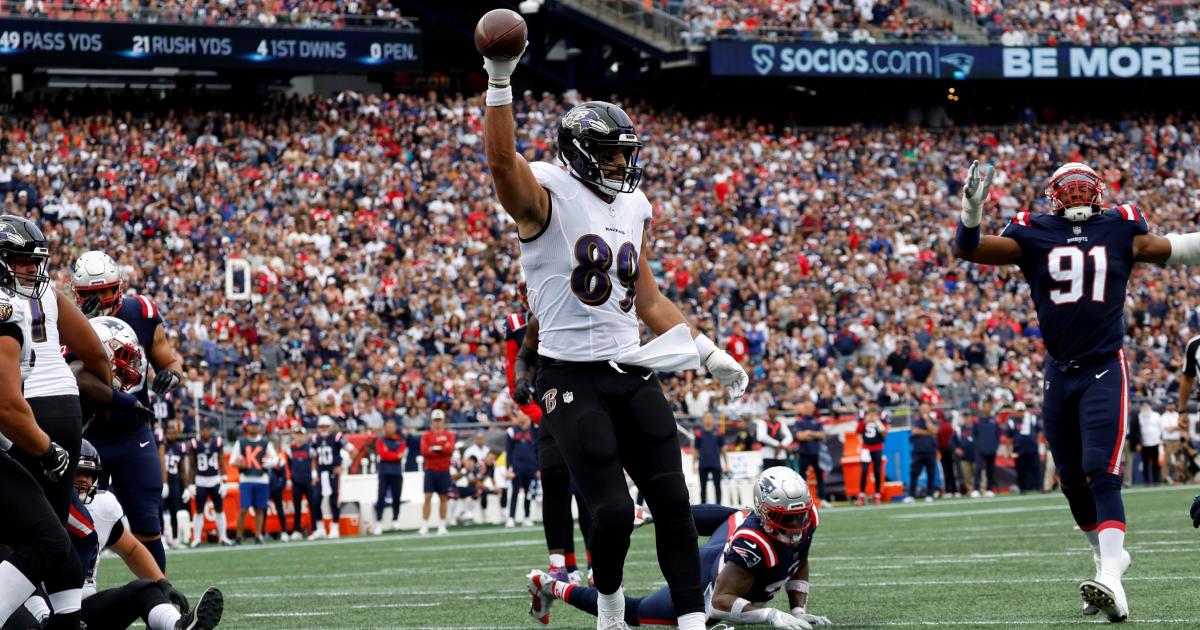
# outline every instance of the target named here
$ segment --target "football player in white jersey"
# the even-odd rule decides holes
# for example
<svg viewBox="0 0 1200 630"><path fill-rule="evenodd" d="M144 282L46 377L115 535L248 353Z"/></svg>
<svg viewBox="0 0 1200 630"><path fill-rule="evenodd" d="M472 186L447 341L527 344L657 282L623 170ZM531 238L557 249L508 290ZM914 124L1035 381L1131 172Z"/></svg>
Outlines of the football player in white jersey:
<svg viewBox="0 0 1200 630"><path fill-rule="evenodd" d="M626 629L621 581L632 528L633 507L621 468L634 480L655 515L658 558L682 630L704 629L705 618L696 530L683 475L674 418L655 373L705 366L736 397L744 393L748 378L743 368L704 335L691 330L681 312L661 294L649 267L648 233L653 208L638 187L643 171L637 160L642 144L631 119L616 105L596 101L579 104L564 115L558 125L559 156L567 168L546 162L529 163L517 153L510 78L520 58L483 60L489 79L485 120L486 156L500 203L516 223L530 307L539 322L539 361L541 365L535 388L545 411L544 419L594 520L591 547L598 598L597 628L608 630ZM639 319L658 337L646 345L640 346Z"/></svg>
<svg viewBox="0 0 1200 630"><path fill-rule="evenodd" d="M55 583L69 584L80 577L80 566L72 551L65 527L56 515L34 477L7 453L12 446L27 453L37 453L38 475L56 483L67 474L71 457L38 426L22 392L23 383L31 371L34 359L25 293L30 287L26 287L4 255L0 255L0 488L0 510L5 516L0 522L0 545L10 546L13 552L0 563L0 626L6 621L35 590L35 585L45 580L52 589ZM64 607L64 612L53 627L79 628L79 608ZM0 221L0 241L14 243L23 238L9 223Z"/></svg>

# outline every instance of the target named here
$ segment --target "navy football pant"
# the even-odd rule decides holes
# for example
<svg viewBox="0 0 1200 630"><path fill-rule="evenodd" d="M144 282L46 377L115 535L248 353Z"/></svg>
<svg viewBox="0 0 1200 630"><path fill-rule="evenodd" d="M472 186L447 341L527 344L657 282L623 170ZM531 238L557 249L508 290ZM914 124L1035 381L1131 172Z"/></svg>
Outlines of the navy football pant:
<svg viewBox="0 0 1200 630"><path fill-rule="evenodd" d="M973 483L975 490L984 490L981 480L981 477L986 474L987 482L986 490L990 491L994 491L996 487L995 481L996 461L996 454L981 454L977 453L976 458Z"/></svg>
<svg viewBox="0 0 1200 630"><path fill-rule="evenodd" d="M910 468L910 476L909 495L915 498L918 494L918 482L921 472L925 472L927 479L927 491L925 496L933 497L936 493L936 454L932 452L913 452Z"/></svg>
<svg viewBox="0 0 1200 630"><path fill-rule="evenodd" d="M161 463L158 455L157 446L149 425L143 424L128 435L88 437L99 453L108 481L101 479L101 488L111 490L120 502L128 518L132 533L145 537L153 537L161 534L162 489L163 483Z"/></svg>
<svg viewBox="0 0 1200 630"><path fill-rule="evenodd" d="M1125 515L1120 494L1125 442L1128 429L1128 393L1129 383L1124 353L1121 351L1108 357L1084 363L1066 364L1052 360L1047 362L1043 387L1043 417L1046 436L1058 471L1060 482L1077 523L1084 531L1111 526L1125 527Z"/></svg>
<svg viewBox="0 0 1200 630"><path fill-rule="evenodd" d="M869 463L863 466L860 478L860 494L865 494L868 480L868 467L873 473L876 487L874 491L878 494L882 494L883 489L882 485L883 473L883 454L881 449L876 451L868 451L870 459Z"/></svg>
<svg viewBox="0 0 1200 630"><path fill-rule="evenodd" d="M710 481L714 491L714 502L720 504L722 500L721 488L722 472L719 467L699 467L700 491L700 501L702 504L707 503L707 491Z"/></svg>
<svg viewBox="0 0 1200 630"><path fill-rule="evenodd" d="M313 523L315 528L316 521L315 518L316 511L313 507L314 503L313 498L313 489L311 483L297 483L293 478L293 491L292 495L293 511L292 527L288 531L291 533L304 531L302 525L302 501L307 499L309 503L309 507L310 511L314 517Z"/></svg>
<svg viewBox="0 0 1200 630"><path fill-rule="evenodd" d="M535 477L535 470L526 470L514 469L515 476L511 481L511 486L512 492L509 504L509 519L515 519L517 508L517 498L518 492L522 492L524 499L524 513L526 518L530 518L530 490Z"/></svg>
<svg viewBox="0 0 1200 630"><path fill-rule="evenodd" d="M211 500L215 513L222 513L224 508L223 504L224 502L220 492L221 488L219 486L209 487L196 486L195 505L196 513L203 513L206 502Z"/></svg>
<svg viewBox="0 0 1200 630"><path fill-rule="evenodd" d="M1038 453L1019 454L1016 457L1016 468L1018 484L1019 489L1023 492L1041 491L1041 478L1042 478Z"/></svg>
<svg viewBox="0 0 1200 630"><path fill-rule="evenodd" d="M378 483L377 500L375 504L375 512L376 522L381 522L383 518L385 499L390 493L392 518L394 522L398 520L401 502L403 479L402 473L398 474L392 474L380 473L378 477Z"/></svg>

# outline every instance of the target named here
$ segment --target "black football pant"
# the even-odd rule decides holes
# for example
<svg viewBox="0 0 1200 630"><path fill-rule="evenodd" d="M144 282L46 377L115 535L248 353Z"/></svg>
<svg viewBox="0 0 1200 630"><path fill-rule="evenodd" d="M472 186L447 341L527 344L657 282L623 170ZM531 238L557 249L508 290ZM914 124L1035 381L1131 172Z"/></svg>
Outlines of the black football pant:
<svg viewBox="0 0 1200 630"><path fill-rule="evenodd" d="M58 519L36 479L6 452L0 452L0 516L0 546L10 546L11 552L4 560L12 565L34 585L44 582L48 592L53 593L80 588L83 582L83 574L78 556L74 551L63 523ZM0 583L0 588L8 587Z"/></svg>
<svg viewBox="0 0 1200 630"><path fill-rule="evenodd" d="M311 483L298 483L293 478L293 490L292 494L293 510L292 526L288 533L304 532L302 525L302 501L308 499L313 528L315 529L317 524L313 498L313 489Z"/></svg>
<svg viewBox="0 0 1200 630"><path fill-rule="evenodd" d="M817 497L823 500L826 498L824 473L819 464L819 455L811 454L803 454L799 456L799 474L807 483L807 472L810 467L813 470L816 478L817 486Z"/></svg>
<svg viewBox="0 0 1200 630"><path fill-rule="evenodd" d="M569 471L561 452L543 422L539 428L538 441L540 478L542 486L542 514L544 535L549 550L563 549L565 554L574 554L574 520L571 509L572 496L578 496L578 491L573 488ZM580 511L579 522L585 541L589 540L591 529L591 517L584 501L580 497L579 504Z"/></svg>
<svg viewBox="0 0 1200 630"><path fill-rule="evenodd" d="M915 499L918 495L918 482L921 471L925 472L927 479L927 488L925 496L932 497L936 495L936 454L932 452L919 452L913 451L910 468L910 476L909 495Z"/></svg>
<svg viewBox="0 0 1200 630"><path fill-rule="evenodd" d="M124 630L140 619L146 622L146 617L153 608L161 604L170 604L170 601L156 581L139 578L121 587L100 591L82 601L82 619L88 630Z"/></svg>
<svg viewBox="0 0 1200 630"><path fill-rule="evenodd" d="M860 495L865 495L867 486L868 476L868 472L872 472L875 483L875 493L882 495L883 489L883 455L882 451L868 451L870 462L864 463L860 477Z"/></svg>
<svg viewBox="0 0 1200 630"><path fill-rule="evenodd" d="M986 474L987 480L987 491L994 491L996 487L995 474L996 453L988 455L982 454L977 454L976 459L976 466L974 476L974 482L975 490L982 491L981 482L981 475Z"/></svg>
<svg viewBox="0 0 1200 630"><path fill-rule="evenodd" d="M707 488L710 482L714 489L714 503L719 505L722 501L721 485L722 475L722 470L718 467L699 467L700 491L700 504L707 504Z"/></svg>
<svg viewBox="0 0 1200 630"><path fill-rule="evenodd" d="M40 484L46 497L61 522L66 523L74 490L74 478L82 441L82 414L78 396L49 396L27 399L38 425L46 432L50 439L67 451L70 457L70 463L67 471L59 481L51 482L42 472L42 468L34 458L39 454L28 454L15 447L10 451L14 459L21 463Z"/></svg>
<svg viewBox="0 0 1200 630"><path fill-rule="evenodd" d="M1040 491L1042 479L1039 456L1036 452L1031 454L1018 454L1015 461L1018 485L1019 489L1024 492Z"/></svg>
<svg viewBox="0 0 1200 630"><path fill-rule="evenodd" d="M672 411L652 370L606 362L565 362L542 358L536 389L545 411L542 422L550 432L594 521L589 542L596 586L600 593L615 593L620 586L632 531L633 503L624 477L626 471L645 497L655 518L657 557L678 615L703 611L697 535L681 465L681 454Z"/></svg>
<svg viewBox="0 0 1200 630"><path fill-rule="evenodd" d="M955 461L955 454L953 449L940 450L941 460L941 465L943 473L945 492L947 495L959 492L959 488L957 479Z"/></svg>

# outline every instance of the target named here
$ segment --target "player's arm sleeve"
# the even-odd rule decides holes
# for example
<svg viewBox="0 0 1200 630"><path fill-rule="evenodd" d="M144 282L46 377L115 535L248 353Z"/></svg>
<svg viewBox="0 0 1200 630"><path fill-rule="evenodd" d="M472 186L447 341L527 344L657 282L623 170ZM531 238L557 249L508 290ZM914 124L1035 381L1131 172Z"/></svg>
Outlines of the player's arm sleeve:
<svg viewBox="0 0 1200 630"><path fill-rule="evenodd" d="M102 383L112 384L112 368L106 352L95 331L73 300L69 299L55 288L54 293L59 315L57 324L63 345L70 347L72 352L83 364L87 371Z"/></svg>
<svg viewBox="0 0 1200 630"><path fill-rule="evenodd" d="M1196 358L1197 352L1200 348L1200 335L1191 339L1185 348L1185 362L1183 375L1190 378L1195 378L1197 374L1197 362ZM1181 408L1181 413L1187 410Z"/></svg>

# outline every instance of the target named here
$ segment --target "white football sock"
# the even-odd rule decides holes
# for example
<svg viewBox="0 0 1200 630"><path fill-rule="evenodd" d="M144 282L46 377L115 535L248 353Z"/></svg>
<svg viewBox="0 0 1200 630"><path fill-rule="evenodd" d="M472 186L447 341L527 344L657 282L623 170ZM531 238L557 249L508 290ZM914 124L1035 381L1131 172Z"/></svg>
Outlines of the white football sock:
<svg viewBox="0 0 1200 630"><path fill-rule="evenodd" d="M169 604L159 604L150 610L146 617L147 624L151 630L174 630L176 623L182 616L180 612L173 606Z"/></svg>
<svg viewBox="0 0 1200 630"><path fill-rule="evenodd" d="M164 544L169 544L172 538L175 537L175 533L171 527L168 512L165 511L161 513L161 521L163 524L162 537L164 541Z"/></svg>
<svg viewBox="0 0 1200 630"><path fill-rule="evenodd" d="M221 512L221 513L216 514L216 521L218 532L219 540L223 541L228 540L227 533L227 519L225 513Z"/></svg>
<svg viewBox="0 0 1200 630"><path fill-rule="evenodd" d="M187 538L190 542L191 538L188 522L188 514L186 510L181 510L176 513L178 524L180 532L176 532L176 539L182 542L185 538L184 534L188 534Z"/></svg>
<svg viewBox="0 0 1200 630"><path fill-rule="evenodd" d="M45 599L39 595L34 595L25 602L24 606L29 613L39 622L43 622L50 617L51 611Z"/></svg>
<svg viewBox="0 0 1200 630"><path fill-rule="evenodd" d="M597 604L598 612L606 616L623 618L625 608L625 604L623 592L623 587L619 587L614 594L609 594L597 593Z"/></svg>
<svg viewBox="0 0 1200 630"><path fill-rule="evenodd" d="M555 568L565 568L565 556L562 554L549 554L549 565L552 569Z"/></svg>
<svg viewBox="0 0 1200 630"><path fill-rule="evenodd" d="M1098 530L1094 529L1090 531L1084 531L1082 532L1086 539L1094 554L1099 555L1100 551L1099 534Z"/></svg>
<svg viewBox="0 0 1200 630"><path fill-rule="evenodd" d="M0 619L7 620L35 591L34 585L10 562L0 562Z"/></svg>
<svg viewBox="0 0 1200 630"><path fill-rule="evenodd" d="M707 630L705 623L706 621L706 614L698 612L696 613L689 613L678 617L678 626L679 630Z"/></svg>
<svg viewBox="0 0 1200 630"><path fill-rule="evenodd" d="M1123 546L1126 533L1117 527L1109 527L1099 532L1099 543L1101 562L1101 572L1120 577Z"/></svg>
<svg viewBox="0 0 1200 630"><path fill-rule="evenodd" d="M81 588L75 588L53 593L49 595L49 600L51 608L57 613L68 614L81 610L82 592Z"/></svg>
<svg viewBox="0 0 1200 630"><path fill-rule="evenodd" d="M202 540L203 524L203 517L202 513L198 512L193 516L192 542Z"/></svg>

